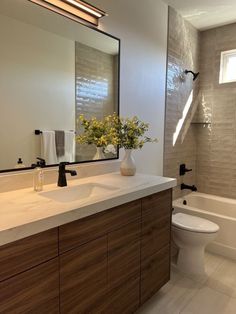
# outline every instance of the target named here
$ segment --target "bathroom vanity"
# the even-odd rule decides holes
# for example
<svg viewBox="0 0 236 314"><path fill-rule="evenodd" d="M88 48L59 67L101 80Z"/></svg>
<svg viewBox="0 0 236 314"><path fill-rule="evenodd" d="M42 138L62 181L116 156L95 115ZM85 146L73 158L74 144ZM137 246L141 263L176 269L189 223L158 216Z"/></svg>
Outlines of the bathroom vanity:
<svg viewBox="0 0 236 314"><path fill-rule="evenodd" d="M170 248L172 197L172 187L176 185L176 180L153 176L141 175L126 178L114 173L100 176L76 180L69 184L73 187L78 187L78 191L89 182L95 184L101 181L114 188L110 191L96 193L86 198L64 202L55 200L52 191L70 191L71 187L62 189L51 186L45 186L46 197L27 189L6 193L1 193L0 206L1 221L0 230L0 313L133 313L168 281L170 276Z"/></svg>

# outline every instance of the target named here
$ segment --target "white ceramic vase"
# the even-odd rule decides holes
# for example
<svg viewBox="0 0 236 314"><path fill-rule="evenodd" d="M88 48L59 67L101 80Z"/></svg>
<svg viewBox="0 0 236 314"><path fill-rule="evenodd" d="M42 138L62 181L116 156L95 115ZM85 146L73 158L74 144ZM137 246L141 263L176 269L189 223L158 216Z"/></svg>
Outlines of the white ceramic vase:
<svg viewBox="0 0 236 314"><path fill-rule="evenodd" d="M93 160L100 160L105 159L105 156L103 152L103 147L96 147L97 150L95 156L94 154Z"/></svg>
<svg viewBox="0 0 236 314"><path fill-rule="evenodd" d="M132 149L125 149L125 155L121 163L120 169L121 175L126 176L134 176L136 172L136 168L135 161L132 155Z"/></svg>

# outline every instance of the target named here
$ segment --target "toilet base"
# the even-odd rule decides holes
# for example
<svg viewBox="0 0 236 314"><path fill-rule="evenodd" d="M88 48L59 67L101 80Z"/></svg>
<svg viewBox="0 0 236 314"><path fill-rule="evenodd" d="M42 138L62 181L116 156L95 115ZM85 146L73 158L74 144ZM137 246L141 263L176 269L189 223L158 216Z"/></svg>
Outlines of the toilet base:
<svg viewBox="0 0 236 314"><path fill-rule="evenodd" d="M177 261L177 267L180 271L188 274L200 276L206 276L205 267L204 252L204 248L191 248L187 247L189 248L180 248L179 251Z"/></svg>

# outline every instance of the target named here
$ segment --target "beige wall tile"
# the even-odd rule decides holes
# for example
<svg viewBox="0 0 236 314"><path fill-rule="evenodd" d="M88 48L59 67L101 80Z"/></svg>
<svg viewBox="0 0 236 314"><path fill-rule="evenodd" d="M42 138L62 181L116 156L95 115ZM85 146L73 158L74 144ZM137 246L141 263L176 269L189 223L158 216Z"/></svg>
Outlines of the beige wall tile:
<svg viewBox="0 0 236 314"><path fill-rule="evenodd" d="M169 39L167 85L166 116L165 148L164 161L164 174L173 177L177 177L178 183L196 184L200 192L236 198L236 83L219 84L220 62L221 52L232 49L236 49L236 23L229 25L205 31L200 33L185 21L171 8L169 15ZM193 122L210 122L211 124L190 125L183 142L181 140L182 130L174 148L173 144L173 134L180 118L187 98L192 88L194 92L194 102L199 96L198 107L193 118ZM186 77L181 81L181 74L186 67L195 71L200 71L200 76L197 82L193 83L190 77ZM193 168L193 172L183 178L179 177L179 163L186 163L188 167ZM174 191L174 198L184 195L179 186ZM189 115L186 120L183 129L188 122Z"/></svg>
<svg viewBox="0 0 236 314"><path fill-rule="evenodd" d="M181 163L186 163L187 167L192 168L193 172L185 176L184 183L192 185L196 183L196 151L197 145L195 127L191 125L188 127L189 120L194 109L195 100L198 100L199 90L199 81L193 82L191 74L187 76L183 73L185 69L199 71L199 32L195 29L170 7L169 16L169 39L168 60L166 114L165 148L164 159L164 175L177 178L178 185L174 190L174 198L186 195L186 191L181 191L179 185L183 182L183 178L179 176L179 167ZM173 147L173 138L178 122L182 117L183 111L192 89L194 94L193 101L188 115L176 143ZM186 133L184 138L184 131Z"/></svg>

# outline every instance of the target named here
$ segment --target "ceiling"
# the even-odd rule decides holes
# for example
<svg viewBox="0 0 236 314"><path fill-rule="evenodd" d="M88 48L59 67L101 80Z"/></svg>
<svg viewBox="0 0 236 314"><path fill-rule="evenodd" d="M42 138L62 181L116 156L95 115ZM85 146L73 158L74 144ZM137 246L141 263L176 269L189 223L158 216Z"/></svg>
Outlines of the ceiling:
<svg viewBox="0 0 236 314"><path fill-rule="evenodd" d="M119 50L119 44L117 40L100 32L95 31L93 29L86 27L81 24L74 21L63 16L46 9L27 0L16 0L12 1L6 0L0 0L0 19L2 15L7 16L11 18L19 20L23 22L40 28L46 31L53 33L71 40L76 41L104 52L113 55L117 55Z"/></svg>
<svg viewBox="0 0 236 314"><path fill-rule="evenodd" d="M215 27L232 23L236 22L236 0L163 0L174 8L186 19L194 26L199 29L203 30Z"/></svg>

